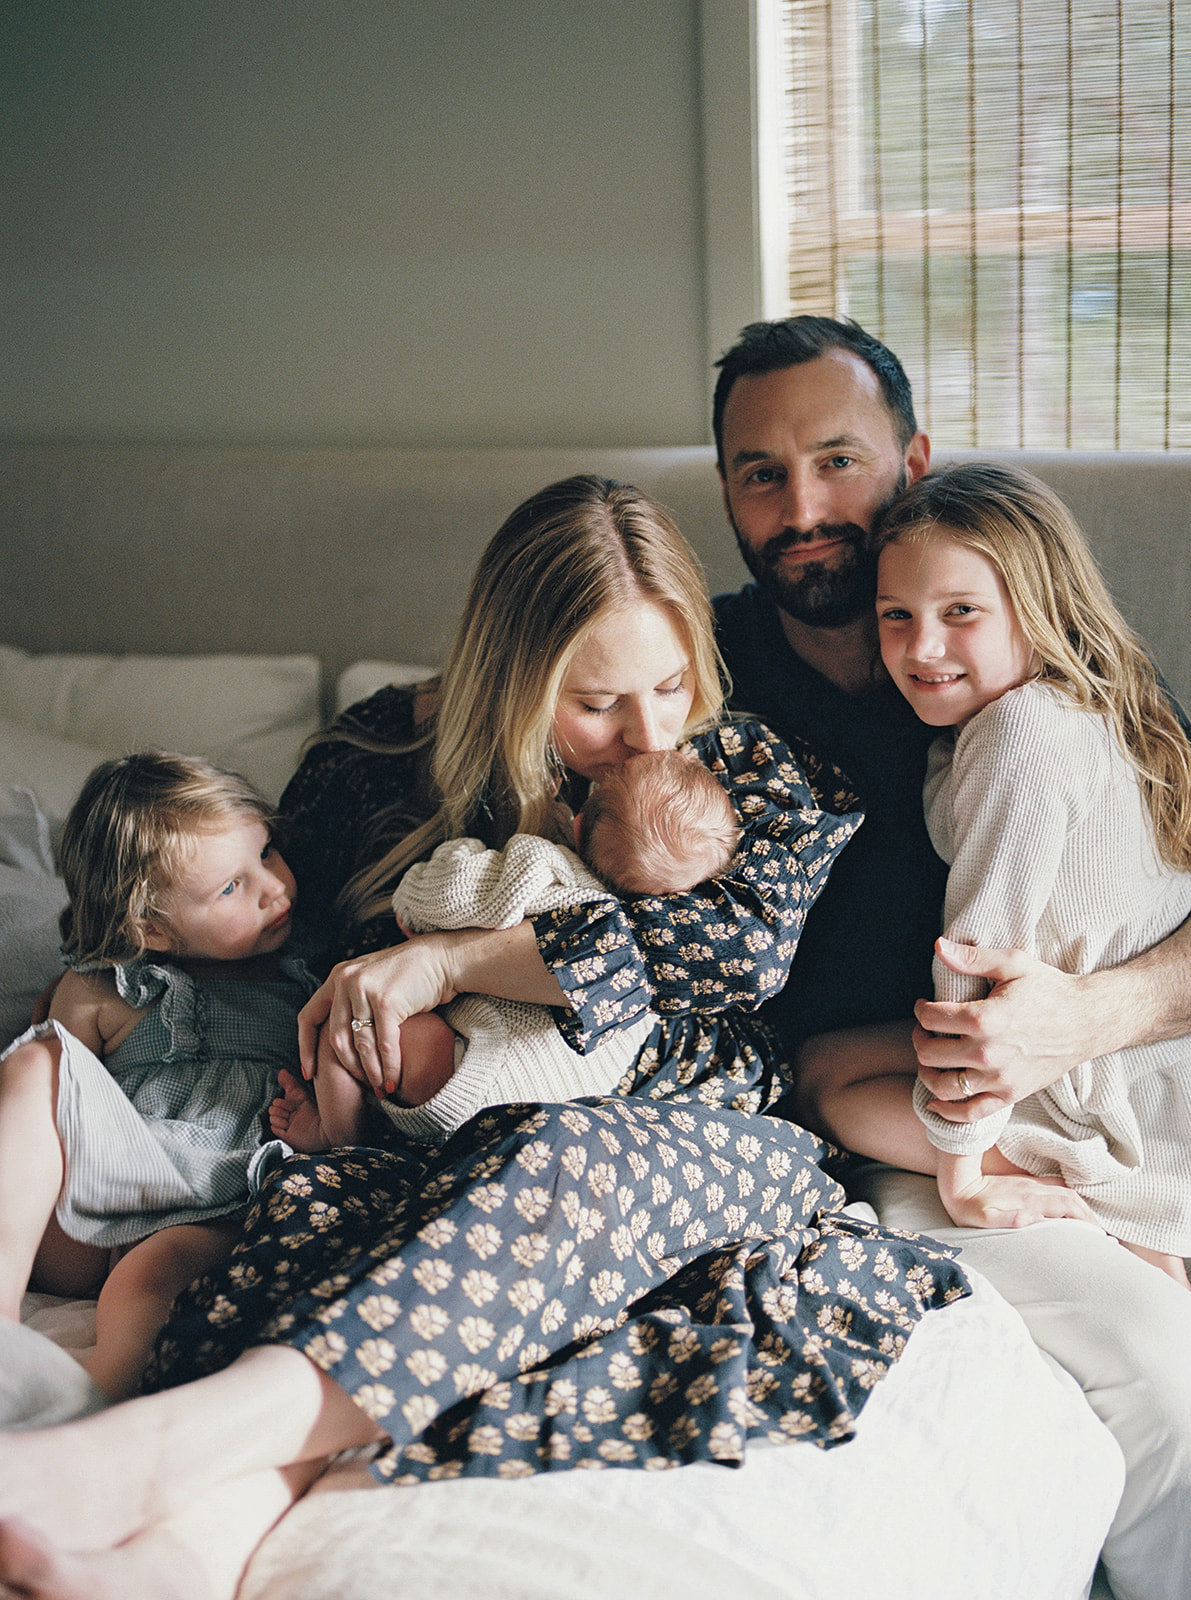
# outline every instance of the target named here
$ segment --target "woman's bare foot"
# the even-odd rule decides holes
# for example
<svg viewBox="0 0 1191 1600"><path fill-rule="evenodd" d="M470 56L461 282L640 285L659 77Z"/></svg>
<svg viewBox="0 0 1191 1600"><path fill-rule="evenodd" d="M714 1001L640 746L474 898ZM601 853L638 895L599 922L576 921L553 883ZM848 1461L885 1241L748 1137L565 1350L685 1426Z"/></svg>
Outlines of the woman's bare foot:
<svg viewBox="0 0 1191 1600"><path fill-rule="evenodd" d="M1185 1288L1191 1289L1191 1280L1188 1276L1186 1264L1181 1257L1156 1251L1122 1240L1121 1242L1128 1250L1149 1262Z"/></svg>
<svg viewBox="0 0 1191 1600"><path fill-rule="evenodd" d="M117 1442L107 1421L118 1413L115 1408L50 1428L0 1433L0 1516L7 1522L27 1523L27 1530L67 1550L99 1550L121 1542L169 1509L158 1501L150 1474L135 1466L123 1471L124 1463L136 1463L150 1454L150 1440L137 1438L138 1429L121 1426ZM137 1403L119 1408L121 1424ZM104 1428L87 1427L103 1421Z"/></svg>
<svg viewBox="0 0 1191 1600"><path fill-rule="evenodd" d="M215 1594L193 1562L178 1559L179 1551L156 1548L149 1541L134 1539L121 1548L82 1556L57 1550L26 1524L14 1520L0 1523L0 1592L7 1596L27 1597L31 1600L215 1600Z"/></svg>
<svg viewBox="0 0 1191 1600"><path fill-rule="evenodd" d="M304 1082L284 1068L277 1075L282 1092L269 1106L268 1121L274 1137L284 1140L295 1150L304 1153L317 1153L331 1148L331 1141L324 1130L316 1102L311 1096Z"/></svg>

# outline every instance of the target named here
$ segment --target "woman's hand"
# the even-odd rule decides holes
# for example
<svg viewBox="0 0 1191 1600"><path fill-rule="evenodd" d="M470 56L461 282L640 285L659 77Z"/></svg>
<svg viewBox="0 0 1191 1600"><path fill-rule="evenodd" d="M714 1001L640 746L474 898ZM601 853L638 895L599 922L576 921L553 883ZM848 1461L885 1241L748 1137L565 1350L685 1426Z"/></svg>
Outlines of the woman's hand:
<svg viewBox="0 0 1191 1600"><path fill-rule="evenodd" d="M570 1002L540 956L531 923L527 920L503 930L470 929L422 934L401 945L339 964L299 1014L299 1047L303 1073L308 1079L315 1074L319 1032L325 1027L329 1046L344 1069L382 1094L394 1093L400 1081L400 1026L410 1015L435 1009L463 991L562 1008ZM352 1021L371 1024L353 1030Z"/></svg>
<svg viewBox="0 0 1191 1600"><path fill-rule="evenodd" d="M339 964L298 1015L300 1061L305 1078L314 1077L320 1048L329 1049L345 1070L380 1094L393 1094L401 1079L400 1027L413 1014L432 1010L455 997L452 956L456 934L425 934L400 945Z"/></svg>

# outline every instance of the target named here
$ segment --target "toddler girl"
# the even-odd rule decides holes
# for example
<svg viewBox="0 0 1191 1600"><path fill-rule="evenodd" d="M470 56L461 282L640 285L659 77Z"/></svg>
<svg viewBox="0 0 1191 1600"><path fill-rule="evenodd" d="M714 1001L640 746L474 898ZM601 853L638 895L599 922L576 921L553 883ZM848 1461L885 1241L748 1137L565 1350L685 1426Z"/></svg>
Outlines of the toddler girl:
<svg viewBox="0 0 1191 1600"><path fill-rule="evenodd" d="M893 680L923 721L947 730L932 748L924 795L933 845L950 866L944 916L946 937L959 942L1024 949L1070 972L1085 972L1120 963L1164 938L1191 913L1191 747L1148 658L1112 601L1082 535L1062 502L1035 478L1003 466L954 465L920 480L890 509L879 533L878 619L882 658ZM912 1101L935 1150L941 1199L960 1226L1016 1225L1038 1219L1037 1184L1060 1184L1075 1192L1067 1215L1089 1217L1184 1285L1191 1244L1191 1038L1127 1049L1080 1065L1049 1088L978 1122L953 1123L928 1110L932 1095L916 1080ZM932 1171L907 1126L911 1094L884 1083L885 1133L862 1104L863 1084L844 1091L830 1113L833 1129L846 1143L863 1117L862 1152ZM956 974L935 959L936 999L979 999L984 982Z"/></svg>
<svg viewBox="0 0 1191 1600"><path fill-rule="evenodd" d="M301 964L280 954L289 936L295 882L271 841L272 809L244 780L196 759L148 752L103 764L89 777L65 825L60 856L70 902L61 919L67 970L54 994L47 1022L30 1030L0 1058L0 1313L15 1319L29 1278L51 1293L99 1293L95 1350L86 1365L98 1386L116 1398L132 1391L175 1294L225 1254L266 1158L265 1114L280 1070L297 1058L296 1014L317 984Z"/></svg>

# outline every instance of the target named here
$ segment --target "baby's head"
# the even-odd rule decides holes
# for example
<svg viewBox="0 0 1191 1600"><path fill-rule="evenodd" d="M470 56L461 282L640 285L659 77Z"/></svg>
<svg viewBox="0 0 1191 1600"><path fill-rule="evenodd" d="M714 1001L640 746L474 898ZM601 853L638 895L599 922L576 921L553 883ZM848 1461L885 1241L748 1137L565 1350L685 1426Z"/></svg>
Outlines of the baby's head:
<svg viewBox="0 0 1191 1600"><path fill-rule="evenodd" d="M681 751L671 750L641 754L610 770L593 787L578 819L577 841L581 854L594 872L616 892L631 895L659 895L683 892L728 869L742 833L737 815L726 791L706 767Z"/></svg>
<svg viewBox="0 0 1191 1600"><path fill-rule="evenodd" d="M166 950L174 946L170 934L178 883L197 870L203 843L251 832L267 853L275 814L268 802L244 779L202 759L161 752L145 752L101 763L88 777L64 825L59 864L71 899L61 918L64 951L82 962L123 962L149 948ZM275 947L285 941L280 922Z"/></svg>

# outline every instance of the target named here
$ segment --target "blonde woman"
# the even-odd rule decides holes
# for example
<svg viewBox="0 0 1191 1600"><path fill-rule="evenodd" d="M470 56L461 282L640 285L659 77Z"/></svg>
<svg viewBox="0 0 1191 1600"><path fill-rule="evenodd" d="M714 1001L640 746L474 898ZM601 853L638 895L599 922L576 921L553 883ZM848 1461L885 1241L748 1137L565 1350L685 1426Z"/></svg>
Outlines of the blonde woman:
<svg viewBox="0 0 1191 1600"><path fill-rule="evenodd" d="M957 943L1022 948L1067 971L1085 972L1122 963L1167 935L1191 914L1191 747L1143 649L1120 615L1069 512L1051 490L1025 472L993 464L954 465L920 480L888 513L881 528L877 610L883 660L894 682L924 722L946 731L932 748L924 799L932 842L949 866L944 919L946 936ZM909 1079L860 1082L841 1088L828 1110L832 1129L849 1147L938 1175L940 1195L951 1218L962 1227L1015 1227L1055 1215L1092 1220L1186 1287L1191 1240L1191 1039L1176 1039L1128 1049L1085 1063L1016 1106L969 1123L947 1122L929 1109L932 1096L918 1080L912 1100L930 1144L910 1111ZM979 999L982 984L935 962L936 999Z"/></svg>
<svg viewBox="0 0 1191 1600"><path fill-rule="evenodd" d="M484 555L442 684L428 783L419 791L420 751L392 734L415 734L408 703L395 729L390 695L357 715L353 737L322 742L289 793L300 828L291 849L307 906L328 906L352 871L345 904L366 917L386 904L401 868L456 833L500 848L518 830L566 839L566 816L592 779L638 752L686 742L734 800L743 835L727 871L684 895L559 908L509 930L424 934L397 946L392 915L353 934L390 943L339 964L305 1012L307 1070L317 1070L316 1040L378 1091L400 1072L396 1029L404 1019L468 991L548 1004L576 1049L629 1024L652 1002L660 1017L617 1095L556 1105L501 1105L476 1116L439 1149L393 1144L292 1158L266 1190L231 1261L182 1297L157 1349L150 1395L53 1430L0 1437L0 1581L30 1596L230 1597L256 1542L336 1451L370 1445L376 1477L401 1483L473 1473L513 1476L586 1464L645 1468L700 1459L738 1461L750 1434L844 1444L856 1414L923 1314L968 1292L959 1268L933 1246L842 1215L843 1192L818 1164L830 1148L797 1126L755 1113L782 1092L783 1065L749 1012L784 980L806 912L858 817L822 809L790 751L757 723L723 723L709 603L693 556L662 509L636 489L583 476L551 486L512 514ZM376 841L420 801L424 825L386 851ZM381 792L397 809L372 832Z"/></svg>

